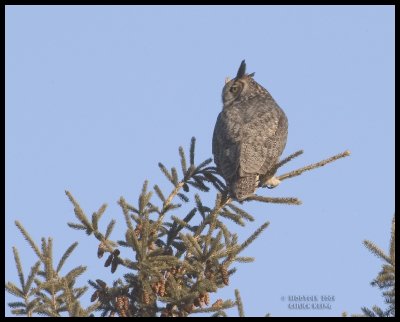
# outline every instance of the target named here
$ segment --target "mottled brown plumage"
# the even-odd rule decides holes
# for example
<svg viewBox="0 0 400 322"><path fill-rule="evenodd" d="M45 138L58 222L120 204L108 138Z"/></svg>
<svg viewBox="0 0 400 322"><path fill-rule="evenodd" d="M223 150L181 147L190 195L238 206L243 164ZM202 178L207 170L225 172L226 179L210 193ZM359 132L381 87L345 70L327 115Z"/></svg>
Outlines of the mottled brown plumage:
<svg viewBox="0 0 400 322"><path fill-rule="evenodd" d="M254 73L250 75L245 74L246 64L242 61L236 77L226 83L222 91L223 109L219 115L214 129L212 150L218 171L224 178L233 198L241 201L252 195L258 186L260 176L264 182L272 178L276 171L275 167L285 147L287 138L288 122L285 114L272 97L269 92L253 79Z"/></svg>

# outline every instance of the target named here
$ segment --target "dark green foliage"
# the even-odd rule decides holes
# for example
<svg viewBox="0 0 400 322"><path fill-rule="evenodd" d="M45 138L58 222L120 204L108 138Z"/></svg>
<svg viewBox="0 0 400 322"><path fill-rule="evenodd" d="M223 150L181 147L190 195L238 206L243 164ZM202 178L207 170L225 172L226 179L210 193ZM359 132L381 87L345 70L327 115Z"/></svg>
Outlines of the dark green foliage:
<svg viewBox="0 0 400 322"><path fill-rule="evenodd" d="M99 279L87 281L93 292L90 297L92 304L86 308L81 307L80 299L89 287L75 287L76 280L87 268L83 266L75 267L64 275L60 273L66 261L78 245L74 242L59 260L57 267L53 267L52 239L41 238L41 249L34 242L19 222L15 223L38 257L38 262L33 265L26 281L23 274L22 267L16 248L14 248L14 256L21 288L8 281L5 287L7 291L21 300L9 303L13 314L31 316L35 314L50 316L93 316L92 311L98 311L100 316L139 317L143 316L154 317L188 316L193 314L207 312L215 316L227 316L224 310L237 306L240 316L245 316L239 292L235 291L236 301L217 299L212 303L209 297L228 284L238 268L233 267L234 263L246 263L254 261L252 257L240 256L241 252L254 241L269 224L265 222L241 244L237 236L227 225L235 224L242 226L255 219L232 200L215 167L210 166L212 158L195 165L195 138L191 138L188 163L183 147L179 147L180 175L174 166L170 170L162 163L158 164L161 171L172 185L172 191L164 193L158 185L153 185L153 191L148 190L149 184L145 180L136 205L129 204L122 196L119 201L125 224L123 239L114 241L109 239L117 221L111 219L104 232L101 228L101 219L108 205L104 204L89 219L70 192L66 191L78 222L68 223L69 228L83 231L98 240L97 256L102 264L99 268L109 269L116 276L121 275L121 267L129 271L116 279L111 286ZM274 198L255 196L254 201L300 204L297 198ZM214 205L205 205L198 192L209 192L213 186L217 191ZM301 170L281 176L281 180L301 174ZM296 153L281 161L281 166L300 154ZM157 196L156 200L152 199L154 191Z"/></svg>

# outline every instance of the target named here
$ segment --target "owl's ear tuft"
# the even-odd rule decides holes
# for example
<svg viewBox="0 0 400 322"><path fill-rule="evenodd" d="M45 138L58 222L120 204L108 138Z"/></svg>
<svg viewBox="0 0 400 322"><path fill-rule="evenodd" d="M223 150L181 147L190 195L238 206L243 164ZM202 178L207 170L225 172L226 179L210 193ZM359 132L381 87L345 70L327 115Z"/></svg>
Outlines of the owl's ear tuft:
<svg viewBox="0 0 400 322"><path fill-rule="evenodd" d="M240 78L244 76L245 74L246 68L246 64L244 59L241 63L241 64L238 70L236 78Z"/></svg>
<svg viewBox="0 0 400 322"><path fill-rule="evenodd" d="M255 72L252 73L247 76L251 77L254 77L255 73Z"/></svg>

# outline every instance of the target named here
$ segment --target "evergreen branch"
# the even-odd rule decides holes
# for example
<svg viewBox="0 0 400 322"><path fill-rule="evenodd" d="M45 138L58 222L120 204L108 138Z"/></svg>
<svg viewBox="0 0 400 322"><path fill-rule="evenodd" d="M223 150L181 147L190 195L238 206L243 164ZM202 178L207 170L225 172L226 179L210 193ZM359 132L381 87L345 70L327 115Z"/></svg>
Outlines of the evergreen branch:
<svg viewBox="0 0 400 322"><path fill-rule="evenodd" d="M214 254L215 254L221 249L225 246L220 243L223 234L222 230L220 230L217 235L216 237L211 240L209 250L205 255L204 257L207 259L210 258L212 258Z"/></svg>
<svg viewBox="0 0 400 322"><path fill-rule="evenodd" d="M210 213L208 217L209 224L209 228L208 232L205 237L205 244L204 246L206 250L210 242L212 234L217 224L217 217L218 215L227 203L226 202L230 199L223 200L223 199L220 193L217 193L217 195L214 208Z"/></svg>
<svg viewBox="0 0 400 322"><path fill-rule="evenodd" d="M200 313L216 312L213 316L226 316L226 313L223 311L221 310L229 309L235 306L237 304L230 300L227 300L225 301L216 307L210 306L211 307L199 308L197 309L192 311L193 314Z"/></svg>
<svg viewBox="0 0 400 322"><path fill-rule="evenodd" d="M129 210L136 214L139 214L139 210L133 206L127 203L125 203L125 208L126 206L127 210Z"/></svg>
<svg viewBox="0 0 400 322"><path fill-rule="evenodd" d="M238 309L239 318L240 317L245 317L243 306L242 300L241 299L240 294L238 289L235 289L235 297L236 299L235 304L237 305Z"/></svg>
<svg viewBox="0 0 400 322"><path fill-rule="evenodd" d="M227 227L220 221L218 220L217 219L216 226L217 227L223 232L225 244L227 248L230 244L231 242L231 234Z"/></svg>
<svg viewBox="0 0 400 322"><path fill-rule="evenodd" d="M187 203L188 201L189 203L189 198L184 194L182 193L178 193L177 196L183 201Z"/></svg>
<svg viewBox="0 0 400 322"><path fill-rule="evenodd" d="M174 184L174 180L172 176L168 171L166 167L160 162L159 161L158 165L163 174L165 175L170 182Z"/></svg>
<svg viewBox="0 0 400 322"><path fill-rule="evenodd" d="M390 242L389 253L391 261L391 264L392 262L394 267L395 259L395 215L393 215L391 231L391 237Z"/></svg>
<svg viewBox="0 0 400 322"><path fill-rule="evenodd" d="M214 187L216 189L220 192L222 193L223 192L226 190L226 186L217 176L210 172L206 171L203 168L202 172L204 176L206 181L210 182Z"/></svg>
<svg viewBox="0 0 400 322"><path fill-rule="evenodd" d="M188 223L181 219L173 215L172 214L171 218L174 222L174 223L178 224L177 228L173 230L172 229L169 231L178 231L178 229L181 230L181 229L186 227L190 227L190 225Z"/></svg>
<svg viewBox="0 0 400 322"><path fill-rule="evenodd" d="M142 191L139 197L139 214L143 214L145 211L145 209L149 204L152 194L152 192L147 192L148 182L146 179L143 184Z"/></svg>
<svg viewBox="0 0 400 322"><path fill-rule="evenodd" d="M142 260L143 260L146 258L148 242L150 225L149 224L149 217L148 213L145 213L144 220L142 220L141 242L141 246Z"/></svg>
<svg viewBox="0 0 400 322"><path fill-rule="evenodd" d="M75 280L75 279L86 271L87 267L81 265L74 268L69 272L66 274L65 279L66 281L70 281Z"/></svg>
<svg viewBox="0 0 400 322"><path fill-rule="evenodd" d="M199 195L197 194L195 194L195 200L197 209L201 215L203 219L203 221L206 217L206 211L209 212L209 210L208 208L203 206L202 202Z"/></svg>
<svg viewBox="0 0 400 322"><path fill-rule="evenodd" d="M25 229L19 221L15 221L15 224L22 234L25 239L29 244L36 254L40 259L43 259L43 256L38 247Z"/></svg>
<svg viewBox="0 0 400 322"><path fill-rule="evenodd" d="M154 189L157 195L161 200L162 202L166 202L164 201L166 200L161 190L158 185L154 185L153 189Z"/></svg>
<svg viewBox="0 0 400 322"><path fill-rule="evenodd" d="M27 315L27 313L26 309L13 309L12 311L11 309L11 313L15 315Z"/></svg>
<svg viewBox="0 0 400 322"><path fill-rule="evenodd" d="M112 220L111 220L107 227L106 232L104 237L106 241L109 238L115 225L116 221L114 219Z"/></svg>
<svg viewBox="0 0 400 322"><path fill-rule="evenodd" d="M85 230L88 228L85 226L80 224L72 223L71 224L70 222L66 224L71 228L78 230Z"/></svg>
<svg viewBox="0 0 400 322"><path fill-rule="evenodd" d="M327 164L350 155L350 152L351 151L347 150L339 154L333 156L327 159L321 161L301 168L279 176L276 178L281 181L282 181L286 179L301 175L304 171L309 171L316 168L321 167ZM265 185L262 186L265 187Z"/></svg>
<svg viewBox="0 0 400 322"><path fill-rule="evenodd" d="M260 226L246 241L242 243L235 253L234 253L227 258L224 262L224 263L228 263L227 264L232 261L234 256L235 256L245 249L247 247L260 235L263 230L268 227L269 223L270 222L266 222Z"/></svg>
<svg viewBox="0 0 400 322"><path fill-rule="evenodd" d="M53 242L52 238L49 237L46 246L46 251L43 252L45 256L45 262L46 274L48 274L47 280L52 280L55 276L56 275L54 271L53 264ZM44 239L45 238L41 239L44 240Z"/></svg>
<svg viewBox="0 0 400 322"><path fill-rule="evenodd" d="M390 257L384 253L384 251L380 248L370 241L366 240L363 241L365 242L363 242L366 248L368 248L373 254L389 263L389 264L393 264Z"/></svg>
<svg viewBox="0 0 400 322"><path fill-rule="evenodd" d="M223 217L227 218L231 220L237 224L243 227L246 225L244 223L241 216L239 215L226 210L223 210L219 212L219 215Z"/></svg>
<svg viewBox="0 0 400 322"><path fill-rule="evenodd" d="M59 262L57 266L56 271L57 273L60 272L60 271L66 260L71 254L76 247L77 247L78 243L79 242L74 242L65 252Z"/></svg>
<svg viewBox="0 0 400 322"><path fill-rule="evenodd" d="M254 262L255 260L255 258L253 257L236 257L235 261L238 262L243 263L247 263Z"/></svg>
<svg viewBox="0 0 400 322"><path fill-rule="evenodd" d="M17 271L19 278L22 289L26 288L25 287L25 281L23 272L21 262L19 256L18 251L16 247L13 247L14 260L15 260Z"/></svg>
<svg viewBox="0 0 400 322"><path fill-rule="evenodd" d="M293 205L300 205L303 203L298 198L290 197L267 197L256 195L255 194L250 196L246 199L243 201L249 201L254 200L269 203L275 203Z"/></svg>
<svg viewBox="0 0 400 322"><path fill-rule="evenodd" d="M209 191L209 188L206 186L198 179L193 178L193 181L188 181L187 184L188 184L200 190L200 191L207 192Z"/></svg>
<svg viewBox="0 0 400 322"><path fill-rule="evenodd" d="M190 162L191 166L194 166L194 157L195 145L196 141L195 137L193 137L191 138L190 151Z"/></svg>
<svg viewBox="0 0 400 322"><path fill-rule="evenodd" d="M143 255L141 251L142 247L141 249L140 243L136 235L134 230L128 229L125 235L127 243L130 244L134 251L136 252L137 260L142 260L144 256Z"/></svg>
<svg viewBox="0 0 400 322"><path fill-rule="evenodd" d="M212 317L227 317L227 315L224 311L220 310L218 311L211 316Z"/></svg>
<svg viewBox="0 0 400 322"><path fill-rule="evenodd" d="M185 234L187 235L181 233L180 235L179 233L180 238L183 242L185 245L187 249L187 256L189 252L190 253L191 253L198 258L199 258L202 256L202 252L201 248L194 237L189 234Z"/></svg>
<svg viewBox="0 0 400 322"><path fill-rule="evenodd" d="M39 259L31 268L30 273L28 276L28 278L24 288L23 291L27 295L37 274L39 270L41 263L41 262Z"/></svg>
<svg viewBox="0 0 400 322"><path fill-rule="evenodd" d="M199 171L206 166L212 162L214 160L211 158L209 158L199 164L196 168L196 171Z"/></svg>
<svg viewBox="0 0 400 322"><path fill-rule="evenodd" d="M126 224L129 230L134 230L132 223L130 219L129 212L128 208L127 208L125 199L121 196L119 201L118 203L121 207L123 211L124 216Z"/></svg>
<svg viewBox="0 0 400 322"><path fill-rule="evenodd" d="M173 181L173 184L176 186L177 185L179 181L177 171L175 167L172 167L171 169L171 173Z"/></svg>
<svg viewBox="0 0 400 322"><path fill-rule="evenodd" d="M193 218L196 213L197 209L193 208L185 217L182 221L178 218L174 216L171 217L174 222L174 223L170 230L168 231L167 236L167 244L166 242L167 247L170 246L177 236L180 231L185 227L189 227L189 221ZM179 224L181 226L176 226Z"/></svg>
<svg viewBox="0 0 400 322"><path fill-rule="evenodd" d="M20 289L14 284L10 282L7 282L7 284L5 284L5 288L7 292L15 296L20 298L24 298L24 294L22 290Z"/></svg>
<svg viewBox="0 0 400 322"><path fill-rule="evenodd" d="M98 231L98 219L97 214L95 211L92 215L92 221L91 223L94 230L94 231Z"/></svg>
<svg viewBox="0 0 400 322"><path fill-rule="evenodd" d="M93 213L92 218L92 226L93 226L95 231L99 230L98 229L98 222L104 213L107 207L107 204L103 204L99 209L97 212Z"/></svg>
<svg viewBox="0 0 400 322"><path fill-rule="evenodd" d="M21 302L9 302L8 305L10 308L24 308L26 307L25 303Z"/></svg>
<svg viewBox="0 0 400 322"><path fill-rule="evenodd" d="M254 221L254 217L242 209L238 207L231 203L226 205L230 208L243 218L249 221Z"/></svg>
<svg viewBox="0 0 400 322"><path fill-rule="evenodd" d="M180 145L179 150L179 152L181 164L183 176L186 176L187 170L186 159L184 151L184 150Z"/></svg>
<svg viewBox="0 0 400 322"><path fill-rule="evenodd" d="M74 207L74 212L76 216L86 228L88 236L89 235L90 235L93 230L94 230L92 226L87 217L83 211L80 206L69 191L65 191L66 194L73 205Z"/></svg>
<svg viewBox="0 0 400 322"><path fill-rule="evenodd" d="M172 201L179 192L179 190L183 187L184 183L183 181L182 181L178 183L170 194L165 201L164 200L162 211L161 209L160 215L157 221L159 222L157 223L161 223L164 217L166 212L171 209L171 203Z"/></svg>

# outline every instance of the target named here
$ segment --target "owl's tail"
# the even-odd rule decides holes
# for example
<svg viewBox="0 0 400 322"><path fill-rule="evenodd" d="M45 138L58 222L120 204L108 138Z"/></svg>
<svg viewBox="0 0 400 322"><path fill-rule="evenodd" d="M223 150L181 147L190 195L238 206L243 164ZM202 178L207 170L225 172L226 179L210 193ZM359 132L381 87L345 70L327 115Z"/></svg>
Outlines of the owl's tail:
<svg viewBox="0 0 400 322"><path fill-rule="evenodd" d="M247 176L238 178L236 182L234 182L231 186L231 191L233 195L238 201L242 201L254 193L258 185L258 175L251 175Z"/></svg>

